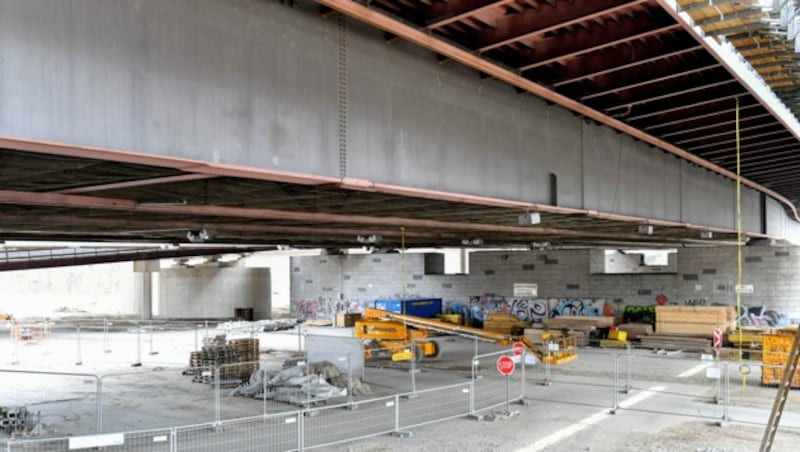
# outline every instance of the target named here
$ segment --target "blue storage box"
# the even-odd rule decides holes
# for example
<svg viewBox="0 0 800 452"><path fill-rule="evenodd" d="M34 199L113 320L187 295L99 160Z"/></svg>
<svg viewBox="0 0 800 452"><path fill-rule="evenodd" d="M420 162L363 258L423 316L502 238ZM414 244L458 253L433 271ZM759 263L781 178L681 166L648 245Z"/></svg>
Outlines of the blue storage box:
<svg viewBox="0 0 800 452"><path fill-rule="evenodd" d="M375 300L374 307L377 309L420 317L433 318L442 313L442 298L413 298L404 300L398 299L383 299Z"/></svg>

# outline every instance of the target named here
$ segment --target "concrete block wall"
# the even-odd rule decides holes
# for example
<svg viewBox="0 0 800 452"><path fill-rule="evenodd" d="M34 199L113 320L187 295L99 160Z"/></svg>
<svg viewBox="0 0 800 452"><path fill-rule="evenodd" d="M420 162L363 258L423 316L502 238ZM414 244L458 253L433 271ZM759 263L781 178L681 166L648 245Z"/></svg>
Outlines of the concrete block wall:
<svg viewBox="0 0 800 452"><path fill-rule="evenodd" d="M655 274L590 274L591 250L555 250L514 252L508 251L476 252L470 253L470 273L466 275L424 275L424 254L396 254L299 257L292 259L291 296L293 311L313 312L322 317L347 309L352 311L377 298L404 296L441 297L447 302L469 302L471 297L513 297L513 283L538 283L538 298L604 298L619 311L627 305L652 305L665 298L669 304L686 305L736 304L737 252L736 247L680 248L677 254L677 273ZM770 309L786 313L789 318L800 318L800 247L745 247L743 251L743 283L754 285L754 294L742 294L742 304L746 306L765 305Z"/></svg>
<svg viewBox="0 0 800 452"><path fill-rule="evenodd" d="M266 319L271 317L270 286L270 270L266 268L226 267L207 267L191 268L178 267L159 270L159 317L168 318L233 318L236 308L253 308L255 319Z"/></svg>

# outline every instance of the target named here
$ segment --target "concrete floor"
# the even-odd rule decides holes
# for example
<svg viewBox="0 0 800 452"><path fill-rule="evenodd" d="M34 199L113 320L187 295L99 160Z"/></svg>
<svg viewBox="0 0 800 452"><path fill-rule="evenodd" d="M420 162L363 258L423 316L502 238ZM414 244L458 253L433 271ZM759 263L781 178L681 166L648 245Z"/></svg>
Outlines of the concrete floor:
<svg viewBox="0 0 800 452"><path fill-rule="evenodd" d="M527 367L524 389L529 405L513 407L520 415L502 421L482 422L460 418L429 426L414 427L414 438L404 439L381 436L342 446L329 446L329 450L393 450L402 446L422 450L684 450L672 445L646 442L661 435L687 439L698 437L723 445L718 450L752 450L757 447L776 389L761 386L758 366L743 381L736 364L729 366L730 388L728 415L734 428L708 427L725 415L724 388L706 374L716 365L689 354L667 357L644 350L634 350L629 359L621 350L582 349L578 360L549 368L552 384L545 387L545 368L540 364ZM214 420L213 390L207 385L191 382L191 377L182 374L195 343L195 327L186 328L154 329L151 355L149 330L124 329L110 333L107 340L101 331L82 331L79 357L76 331L59 330L41 344L12 344L5 333L0 340L1 369L78 373L87 375L35 375L0 372L0 405L26 405L43 413L43 436L52 437L95 433L97 423L96 379L92 374L102 377L102 432L125 431L207 423ZM364 374L374 393L353 398L357 402L409 392L414 385L422 397L401 402L409 424L423 423L450 409L461 410L468 399L459 386L469 384L475 343L464 338L442 338L443 356L425 361L417 373L410 373L408 364L381 360L370 363ZM333 407L306 421L307 446L335 441L346 434L367 434L382 425L391 430L385 404L394 399L382 399L342 415L341 408ZM260 418L261 431L255 432L246 421L228 426L224 435L204 428L183 443L190 450L248 449L247 444L294 444L295 438L281 438L277 426L273 433ZM238 397L224 397L220 406L221 420L295 411L297 407L282 403ZM275 367L298 349L298 332L259 333L264 364ZM478 408L504 398L505 382L494 370L494 357L482 360L474 395ZM792 391L779 435L797 440L800 429L800 391ZM512 398L522 393L521 376L517 371L511 385ZM479 354L502 349L493 344L477 343ZM430 388L455 385L448 391L423 392ZM313 332L330 334L330 328L313 328ZM616 401L619 408L613 416L607 413ZM275 422L287 422L291 419L276 414ZM613 385L617 360L618 388ZM443 443L441 432L447 432L451 438ZM201 341L207 332L201 329L197 334ZM338 434L333 427L344 420ZM139 360L142 367L130 367ZM492 410L505 410L502 404Z"/></svg>

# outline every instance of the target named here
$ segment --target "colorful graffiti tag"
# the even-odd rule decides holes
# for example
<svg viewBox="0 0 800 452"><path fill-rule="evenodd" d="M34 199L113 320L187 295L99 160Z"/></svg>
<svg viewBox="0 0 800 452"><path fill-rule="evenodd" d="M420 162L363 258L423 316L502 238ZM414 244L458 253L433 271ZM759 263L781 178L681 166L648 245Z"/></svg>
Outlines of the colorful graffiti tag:
<svg viewBox="0 0 800 452"><path fill-rule="evenodd" d="M482 323L489 313L509 313L524 321L538 322L546 318L551 318L561 316L599 316L608 311L605 299L566 298L536 299L494 296L476 296L442 300L444 313L460 314L465 324ZM325 318L332 319L336 313L342 312L359 313L372 304L372 300L342 300L321 298L303 299L292 302L291 310L292 315L300 319L314 319Z"/></svg>

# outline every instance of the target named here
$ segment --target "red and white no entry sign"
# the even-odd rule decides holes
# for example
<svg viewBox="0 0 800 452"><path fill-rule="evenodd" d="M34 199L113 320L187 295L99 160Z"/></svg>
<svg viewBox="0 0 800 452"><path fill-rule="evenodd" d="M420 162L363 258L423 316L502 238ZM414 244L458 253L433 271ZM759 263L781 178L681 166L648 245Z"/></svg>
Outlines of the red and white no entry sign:
<svg viewBox="0 0 800 452"><path fill-rule="evenodd" d="M514 372L515 366L514 362L512 358L504 355L500 357L497 361L497 369L500 374L507 376Z"/></svg>
<svg viewBox="0 0 800 452"><path fill-rule="evenodd" d="M512 353L516 356L520 356L524 353L525 345L521 342L518 341L513 343L512 348Z"/></svg>

